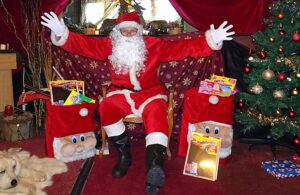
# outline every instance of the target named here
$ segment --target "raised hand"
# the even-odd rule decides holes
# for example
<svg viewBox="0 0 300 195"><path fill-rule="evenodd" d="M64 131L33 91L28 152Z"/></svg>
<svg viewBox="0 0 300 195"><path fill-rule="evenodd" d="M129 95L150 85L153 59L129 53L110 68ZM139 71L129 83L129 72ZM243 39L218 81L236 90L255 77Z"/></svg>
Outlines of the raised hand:
<svg viewBox="0 0 300 195"><path fill-rule="evenodd" d="M232 40L232 37L229 37L235 34L235 32L234 31L230 32L226 32L234 27L232 26L234 25L229 25L226 27L225 27L227 24L227 21L225 21L216 29L215 29L213 24L210 25L210 30L213 41L217 44L218 44L224 41L225 40Z"/></svg>
<svg viewBox="0 0 300 195"><path fill-rule="evenodd" d="M51 13L43 13L45 14L41 16L42 21L41 22L42 25L47 27L57 36L61 36L64 32L66 27L62 18L60 21L57 16L54 12L49 12Z"/></svg>

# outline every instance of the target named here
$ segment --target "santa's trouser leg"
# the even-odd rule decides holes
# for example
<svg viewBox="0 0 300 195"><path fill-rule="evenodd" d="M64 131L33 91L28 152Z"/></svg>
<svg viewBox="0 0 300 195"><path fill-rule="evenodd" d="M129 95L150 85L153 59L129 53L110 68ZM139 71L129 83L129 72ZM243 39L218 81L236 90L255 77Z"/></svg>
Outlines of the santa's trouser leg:
<svg viewBox="0 0 300 195"><path fill-rule="evenodd" d="M146 191L147 195L156 195L165 182L165 175L163 170L163 166L166 155L166 149L168 144L167 127L166 102L162 100L155 100L145 107L143 114L143 119L145 127L147 132L146 141L146 166L147 170L146 183ZM159 132L156 130L160 130Z"/></svg>
<svg viewBox="0 0 300 195"><path fill-rule="evenodd" d="M130 147L129 139L127 134L125 131L125 126L122 120L125 116L131 113L130 107L123 96L116 95L111 97L106 98L101 102L99 111L100 111L101 124L105 130L108 137L113 144L116 148L118 152L118 160L112 171L112 175L116 177L120 177L126 175L128 169L131 164L131 160Z"/></svg>

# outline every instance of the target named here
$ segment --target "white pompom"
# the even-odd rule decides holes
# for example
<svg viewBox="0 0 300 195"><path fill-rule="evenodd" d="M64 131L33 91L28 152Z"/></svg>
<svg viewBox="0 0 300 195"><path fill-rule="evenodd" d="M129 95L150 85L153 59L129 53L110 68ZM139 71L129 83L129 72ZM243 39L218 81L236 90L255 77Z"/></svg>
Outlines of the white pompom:
<svg viewBox="0 0 300 195"><path fill-rule="evenodd" d="M80 116L84 117L88 115L88 109L86 108L82 108L82 110L81 108L79 112Z"/></svg>
<svg viewBox="0 0 300 195"><path fill-rule="evenodd" d="M217 104L219 102L219 98L216 96L213 95L209 97L209 102L212 104Z"/></svg>

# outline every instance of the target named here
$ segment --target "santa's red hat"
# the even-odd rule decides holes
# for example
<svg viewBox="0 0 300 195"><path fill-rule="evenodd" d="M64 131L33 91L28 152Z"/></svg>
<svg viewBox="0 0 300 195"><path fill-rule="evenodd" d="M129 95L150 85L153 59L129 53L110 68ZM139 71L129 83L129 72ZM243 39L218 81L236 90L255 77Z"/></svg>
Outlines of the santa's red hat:
<svg viewBox="0 0 300 195"><path fill-rule="evenodd" d="M140 17L137 12L129 12L131 13L126 13L119 16L116 20L116 28L120 29L126 27L134 27L139 28L141 25Z"/></svg>

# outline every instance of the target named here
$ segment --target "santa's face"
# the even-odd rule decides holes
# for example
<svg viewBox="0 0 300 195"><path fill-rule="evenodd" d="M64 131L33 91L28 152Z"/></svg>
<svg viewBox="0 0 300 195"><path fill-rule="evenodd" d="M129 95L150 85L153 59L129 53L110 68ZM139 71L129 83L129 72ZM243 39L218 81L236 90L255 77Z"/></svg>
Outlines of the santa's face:
<svg viewBox="0 0 300 195"><path fill-rule="evenodd" d="M88 133L76 134L67 136L59 138L55 136L53 143L54 155L56 159L61 160L64 162L70 162L72 161L84 159L94 156L96 151L95 147L96 145L96 139L94 133L95 132L86 132Z"/></svg>
<svg viewBox="0 0 300 195"><path fill-rule="evenodd" d="M145 44L144 39L142 34L143 30L142 26L136 27L127 26L120 29L114 28L110 35L112 42L112 53L109 57L109 59L112 64L114 70L116 74L127 74L131 69L135 72L140 73L144 71L145 67L144 63L146 54L147 53Z"/></svg>
<svg viewBox="0 0 300 195"><path fill-rule="evenodd" d="M130 27L125 27L120 29L121 34L126 37L131 37L136 35L138 31L138 29L134 27L132 27L128 26Z"/></svg>

